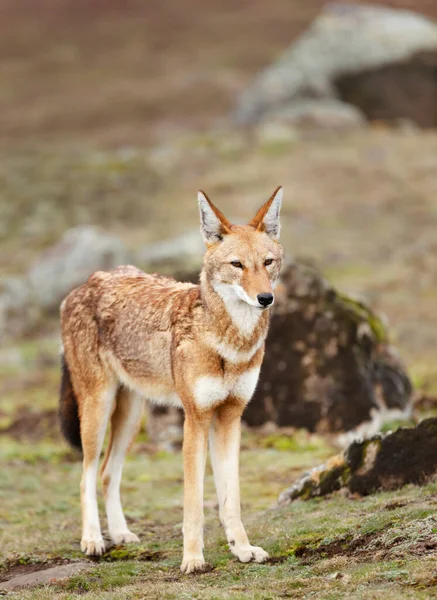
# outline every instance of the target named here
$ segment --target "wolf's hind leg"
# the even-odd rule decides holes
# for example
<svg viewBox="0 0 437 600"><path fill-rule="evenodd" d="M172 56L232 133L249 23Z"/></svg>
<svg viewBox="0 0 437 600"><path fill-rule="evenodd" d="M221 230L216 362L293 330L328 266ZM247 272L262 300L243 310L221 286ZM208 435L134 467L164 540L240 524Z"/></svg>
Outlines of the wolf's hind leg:
<svg viewBox="0 0 437 600"><path fill-rule="evenodd" d="M101 475L103 484L109 532L112 539L116 544L135 542L139 542L138 537L129 530L123 512L120 496L120 486L125 455L139 429L143 407L143 400L139 395L125 388L121 388L117 394L116 405L111 418L111 434L109 443L101 469Z"/></svg>
<svg viewBox="0 0 437 600"><path fill-rule="evenodd" d="M113 382L106 382L95 387L92 392L88 391L83 396L81 416L81 434L83 453L83 468L81 484L82 530L81 549L85 554L98 556L104 554L105 546L101 532L98 510L97 497L97 477L99 460L109 416L113 406L117 385Z"/></svg>

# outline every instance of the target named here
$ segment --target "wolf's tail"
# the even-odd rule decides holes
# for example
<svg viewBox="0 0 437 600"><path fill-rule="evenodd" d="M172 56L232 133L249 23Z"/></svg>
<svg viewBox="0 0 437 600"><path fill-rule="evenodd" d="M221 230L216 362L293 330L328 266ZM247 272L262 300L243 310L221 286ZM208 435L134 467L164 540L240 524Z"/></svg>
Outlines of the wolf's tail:
<svg viewBox="0 0 437 600"><path fill-rule="evenodd" d="M80 419L77 399L73 390L69 368L63 354L61 360L62 375L60 391L59 412L62 433L68 442L74 447L82 451L82 446L80 430Z"/></svg>

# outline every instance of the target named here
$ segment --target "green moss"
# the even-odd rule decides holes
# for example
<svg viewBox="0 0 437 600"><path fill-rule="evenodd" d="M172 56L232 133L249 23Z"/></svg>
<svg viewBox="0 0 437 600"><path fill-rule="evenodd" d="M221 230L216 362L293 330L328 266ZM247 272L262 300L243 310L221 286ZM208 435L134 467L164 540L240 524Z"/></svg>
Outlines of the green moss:
<svg viewBox="0 0 437 600"><path fill-rule="evenodd" d="M109 562L134 560L143 561L150 561L162 559L162 552L158 552L148 549L141 545L131 544L126 546L113 548L103 556L102 560Z"/></svg>
<svg viewBox="0 0 437 600"><path fill-rule="evenodd" d="M384 513L379 513L371 516L359 524L359 531L361 535L367 534L371 534L379 532L388 528L394 527L398 520L397 518L390 514Z"/></svg>
<svg viewBox="0 0 437 600"><path fill-rule="evenodd" d="M122 587L136 580L139 575L143 572L140 566L134 562L110 565L101 564L97 567L85 573L81 573L74 575L65 582L57 585L58 591L65 590L81 594L87 592L93 592L101 593L105 590L113 590L117 588Z"/></svg>
<svg viewBox="0 0 437 600"><path fill-rule="evenodd" d="M381 432L385 433L388 432L396 431L398 429L402 427L412 427L416 425L416 423L414 419L410 418L411 419L389 421L389 422L384 423L381 427Z"/></svg>
<svg viewBox="0 0 437 600"><path fill-rule="evenodd" d="M350 467L346 466L345 466L342 473L341 477L341 481L342 485L343 486L347 485L348 482L351 474L351 470Z"/></svg>
<svg viewBox="0 0 437 600"><path fill-rule="evenodd" d="M363 323L367 323L377 343L386 343L388 340L388 336L386 328L381 320L367 305L360 301L350 297L345 294L337 293L335 300L335 302L338 302L347 313L354 323L358 324Z"/></svg>
<svg viewBox="0 0 437 600"><path fill-rule="evenodd" d="M315 453L326 450L327 445L325 440L321 436L309 435L307 431L303 430L299 430L290 435L286 435L279 433L273 434L260 438L261 445L265 448L272 448L276 450L297 453Z"/></svg>
<svg viewBox="0 0 437 600"><path fill-rule="evenodd" d="M67 582L61 588L68 591L72 591L76 593L82 594L91 590L90 574L76 574L69 578Z"/></svg>

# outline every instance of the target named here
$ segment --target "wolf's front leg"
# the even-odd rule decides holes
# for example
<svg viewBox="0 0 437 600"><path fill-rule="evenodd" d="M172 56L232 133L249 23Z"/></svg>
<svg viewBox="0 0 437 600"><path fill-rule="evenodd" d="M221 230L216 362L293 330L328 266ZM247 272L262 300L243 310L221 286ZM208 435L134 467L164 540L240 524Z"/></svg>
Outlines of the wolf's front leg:
<svg viewBox="0 0 437 600"><path fill-rule="evenodd" d="M268 557L268 553L261 548L250 544L241 518L239 475L239 458L241 427L241 416L244 406L237 400L229 399L229 401L216 409L212 423L210 438L211 457L219 505L220 519L224 527L231 552L242 562L264 562Z"/></svg>
<svg viewBox="0 0 437 600"><path fill-rule="evenodd" d="M204 474L207 450L207 438L212 414L209 410L202 413L195 411L190 411L185 414L183 451L184 469L184 513L183 526L184 548L181 571L187 574L197 571L201 571L206 567L203 555L203 524L204 520L203 503Z"/></svg>

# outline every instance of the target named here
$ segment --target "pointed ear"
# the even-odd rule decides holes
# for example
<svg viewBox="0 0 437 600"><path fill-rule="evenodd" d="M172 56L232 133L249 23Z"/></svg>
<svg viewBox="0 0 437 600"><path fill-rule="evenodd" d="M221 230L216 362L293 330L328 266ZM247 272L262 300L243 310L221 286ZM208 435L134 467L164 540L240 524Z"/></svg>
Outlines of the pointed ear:
<svg viewBox="0 0 437 600"><path fill-rule="evenodd" d="M198 191L198 201L200 213L201 225L201 231L206 245L211 245L222 240L222 236L225 234L230 233L231 224L224 216L219 209L218 210L203 191Z"/></svg>
<svg viewBox="0 0 437 600"><path fill-rule="evenodd" d="M265 231L272 239L277 240L279 239L280 229L280 222L279 215L282 202L283 192L282 186L279 186L268 200L258 211L254 218L250 221L249 225L253 226L257 231Z"/></svg>

